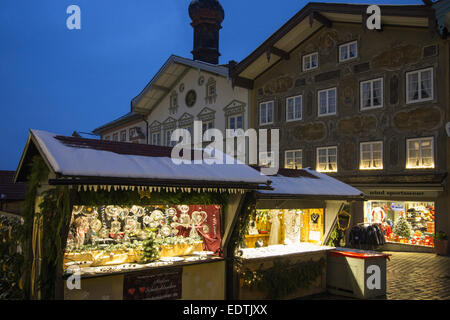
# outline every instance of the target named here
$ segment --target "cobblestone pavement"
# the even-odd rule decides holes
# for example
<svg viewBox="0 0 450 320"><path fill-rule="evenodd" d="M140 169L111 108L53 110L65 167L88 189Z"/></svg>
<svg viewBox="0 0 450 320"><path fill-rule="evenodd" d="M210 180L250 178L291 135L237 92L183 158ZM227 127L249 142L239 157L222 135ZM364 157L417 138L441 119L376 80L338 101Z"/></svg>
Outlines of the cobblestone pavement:
<svg viewBox="0 0 450 320"><path fill-rule="evenodd" d="M439 256L429 253L390 252L389 252L385 252L393 255L387 263L387 290L386 299L391 300L450 300L450 257Z"/></svg>

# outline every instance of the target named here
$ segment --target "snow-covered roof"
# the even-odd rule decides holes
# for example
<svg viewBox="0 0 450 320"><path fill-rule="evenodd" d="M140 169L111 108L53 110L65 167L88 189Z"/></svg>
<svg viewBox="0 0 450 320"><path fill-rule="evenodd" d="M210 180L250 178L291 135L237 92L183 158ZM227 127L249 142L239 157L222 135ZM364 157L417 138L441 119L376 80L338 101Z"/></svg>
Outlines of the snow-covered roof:
<svg viewBox="0 0 450 320"><path fill-rule="evenodd" d="M63 177L134 179L157 181L166 181L169 186L171 181L195 181L204 183L268 185L270 179L262 175L256 170L244 164L184 164L176 165L170 157L171 148L145 145L60 136L49 132L37 130L31 130L30 138L53 171ZM24 157L24 155L17 171L20 171ZM225 159L229 156L224 155Z"/></svg>
<svg viewBox="0 0 450 320"><path fill-rule="evenodd" d="M364 195L361 191L351 186L325 174L307 168L300 170L292 170L280 169L278 175L274 176L270 176L272 190L263 190L257 191L263 196L279 196L312 197L316 196L325 199L330 199L342 197L353 197L360 198Z"/></svg>

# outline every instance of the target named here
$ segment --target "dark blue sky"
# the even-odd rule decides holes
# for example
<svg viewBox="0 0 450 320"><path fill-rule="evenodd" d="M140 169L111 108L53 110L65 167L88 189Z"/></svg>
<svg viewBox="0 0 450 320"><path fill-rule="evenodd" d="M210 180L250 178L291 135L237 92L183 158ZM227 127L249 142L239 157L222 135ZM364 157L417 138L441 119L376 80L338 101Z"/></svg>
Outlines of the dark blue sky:
<svg viewBox="0 0 450 320"><path fill-rule="evenodd" d="M139 93L171 54L175 54L191 58L193 32L187 11L189 0L36 0L0 0L0 170L16 170L30 128L38 129L69 135L75 130L89 132L95 128L130 111L130 100ZM220 63L243 59L305 5L309 1L293 0L220 0L226 12L221 33L220 48L222 55ZM66 27L66 9L71 3L81 7L82 29L69 31ZM421 0L370 0L366 2L378 4L422 4ZM365 1L345 1L352 4ZM324 2L345 2L336 0Z"/></svg>

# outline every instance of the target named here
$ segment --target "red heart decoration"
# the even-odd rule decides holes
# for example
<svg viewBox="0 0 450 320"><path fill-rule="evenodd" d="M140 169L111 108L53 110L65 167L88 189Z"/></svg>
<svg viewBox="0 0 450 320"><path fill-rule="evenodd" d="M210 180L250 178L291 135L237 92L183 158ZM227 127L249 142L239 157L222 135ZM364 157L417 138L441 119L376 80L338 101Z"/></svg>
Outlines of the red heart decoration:
<svg viewBox="0 0 450 320"><path fill-rule="evenodd" d="M129 290L128 288L128 292L130 295L134 295L134 294L136 290L135 288L130 288Z"/></svg>
<svg viewBox="0 0 450 320"><path fill-rule="evenodd" d="M145 292L146 288L147 287L139 287L139 290L141 294Z"/></svg>

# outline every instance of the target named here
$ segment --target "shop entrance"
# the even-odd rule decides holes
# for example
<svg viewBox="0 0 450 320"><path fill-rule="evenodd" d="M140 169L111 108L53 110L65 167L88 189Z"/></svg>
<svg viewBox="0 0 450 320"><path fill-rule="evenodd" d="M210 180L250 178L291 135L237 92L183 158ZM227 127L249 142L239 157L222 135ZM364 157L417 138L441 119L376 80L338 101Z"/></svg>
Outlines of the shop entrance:
<svg viewBox="0 0 450 320"><path fill-rule="evenodd" d="M322 245L324 237L324 211L322 207L319 209L275 209L257 210L255 215L250 218L245 238L245 246L248 248L256 248L284 244L288 245L297 244L304 242Z"/></svg>

